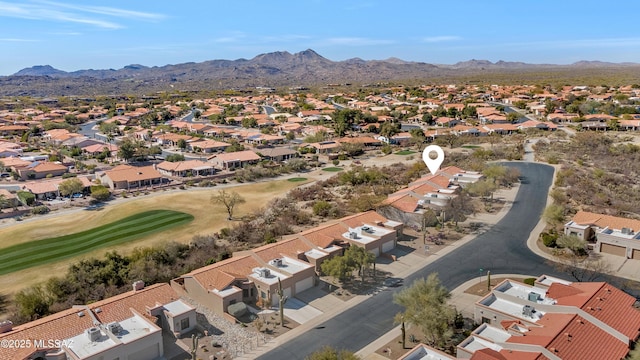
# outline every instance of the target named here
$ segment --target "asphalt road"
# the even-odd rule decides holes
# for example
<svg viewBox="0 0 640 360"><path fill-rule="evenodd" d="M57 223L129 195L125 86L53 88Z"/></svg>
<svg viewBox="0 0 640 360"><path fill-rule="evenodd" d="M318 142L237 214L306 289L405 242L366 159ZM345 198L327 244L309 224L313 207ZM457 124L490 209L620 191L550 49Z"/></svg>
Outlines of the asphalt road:
<svg viewBox="0 0 640 360"><path fill-rule="evenodd" d="M405 279L405 285L410 285L415 279L424 277L433 272L437 272L441 281L447 288L452 289L471 279L480 275L479 269L483 269L484 275L488 269L493 274L525 274L536 275L545 274L566 277L559 273L544 260L528 249L526 243L530 233L538 222L545 206L549 188L552 182L553 168L547 165L522 162L510 162L505 164L519 169L522 176L522 182L512 207L502 220L487 231L458 249L443 256ZM258 358L263 360L278 359L301 359L326 345L330 345L338 349L345 349L356 352L393 328L393 316L403 309L391 301L396 290L381 292L296 338L289 341Z"/></svg>

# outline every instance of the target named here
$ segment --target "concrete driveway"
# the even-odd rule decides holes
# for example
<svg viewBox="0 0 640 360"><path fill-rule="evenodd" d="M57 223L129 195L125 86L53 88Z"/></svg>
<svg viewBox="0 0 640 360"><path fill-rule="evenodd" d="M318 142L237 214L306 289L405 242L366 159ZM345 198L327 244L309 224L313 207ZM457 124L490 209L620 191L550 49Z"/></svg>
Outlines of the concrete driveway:
<svg viewBox="0 0 640 360"><path fill-rule="evenodd" d="M316 317L323 314L321 311L306 303L296 298L289 298L285 304L284 314L288 318L298 323L299 324L303 324ZM278 311L278 307L272 307L273 310Z"/></svg>

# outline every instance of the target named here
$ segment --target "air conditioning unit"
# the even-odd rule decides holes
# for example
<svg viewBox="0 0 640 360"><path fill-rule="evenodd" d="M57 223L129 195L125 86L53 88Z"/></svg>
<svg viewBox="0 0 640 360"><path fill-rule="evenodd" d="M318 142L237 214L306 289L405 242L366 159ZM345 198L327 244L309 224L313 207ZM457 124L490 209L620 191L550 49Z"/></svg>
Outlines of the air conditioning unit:
<svg viewBox="0 0 640 360"><path fill-rule="evenodd" d="M622 234L630 235L634 232L629 228L623 227L621 230Z"/></svg>
<svg viewBox="0 0 640 360"><path fill-rule="evenodd" d="M529 305L525 305L523 308L523 315L529 317L533 317L533 315L535 312L535 311L534 307Z"/></svg>
<svg viewBox="0 0 640 360"><path fill-rule="evenodd" d="M273 259L271 262L272 265L278 267L282 267L283 265L283 260L280 258L275 258L277 259Z"/></svg>
<svg viewBox="0 0 640 360"><path fill-rule="evenodd" d="M91 342L96 341L100 338L100 329L97 327L91 327L85 331L88 338Z"/></svg>
<svg viewBox="0 0 640 360"><path fill-rule="evenodd" d="M352 239L357 239L357 233L355 232L350 232L349 234L349 238Z"/></svg>
<svg viewBox="0 0 640 360"><path fill-rule="evenodd" d="M532 302L536 302L539 301L540 297L538 293L534 292L529 292L528 296L528 300Z"/></svg>
<svg viewBox="0 0 640 360"><path fill-rule="evenodd" d="M123 329L121 325L117 322L112 322L108 324L107 323L107 327L110 332L115 335L118 335Z"/></svg>
<svg viewBox="0 0 640 360"><path fill-rule="evenodd" d="M259 270L259 275L262 277L266 278L270 277L270 270L265 268L263 268Z"/></svg>

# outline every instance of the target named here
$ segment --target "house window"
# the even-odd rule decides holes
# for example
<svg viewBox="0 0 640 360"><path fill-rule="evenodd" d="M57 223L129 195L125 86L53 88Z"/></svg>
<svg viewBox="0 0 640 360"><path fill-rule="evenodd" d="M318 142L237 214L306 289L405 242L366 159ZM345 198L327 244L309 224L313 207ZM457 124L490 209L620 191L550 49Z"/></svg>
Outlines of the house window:
<svg viewBox="0 0 640 360"><path fill-rule="evenodd" d="M484 317L482 317L481 322L484 323L491 324L491 319Z"/></svg>
<svg viewBox="0 0 640 360"><path fill-rule="evenodd" d="M243 298L245 298L249 296L249 290L247 289L243 289Z"/></svg>
<svg viewBox="0 0 640 360"><path fill-rule="evenodd" d="M261 298L265 299L266 297L266 293L263 291L261 291Z"/></svg>
<svg viewBox="0 0 640 360"><path fill-rule="evenodd" d="M253 297L254 297L254 290L252 287L250 290L250 296Z"/></svg>
<svg viewBox="0 0 640 360"><path fill-rule="evenodd" d="M190 324L189 322L189 318L188 317L181 320L181 330L184 330L189 328Z"/></svg>

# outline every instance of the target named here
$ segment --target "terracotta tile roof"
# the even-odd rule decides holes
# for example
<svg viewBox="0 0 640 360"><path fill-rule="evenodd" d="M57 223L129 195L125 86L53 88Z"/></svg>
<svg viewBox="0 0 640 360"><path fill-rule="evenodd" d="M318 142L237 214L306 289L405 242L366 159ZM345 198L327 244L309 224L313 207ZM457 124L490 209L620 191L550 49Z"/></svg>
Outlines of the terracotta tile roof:
<svg viewBox="0 0 640 360"><path fill-rule="evenodd" d="M568 322L564 328L560 330L551 342L546 346L550 351L564 360L603 359L624 359L629 350L629 344L620 341L602 329L581 317L576 315Z"/></svg>
<svg viewBox="0 0 640 360"><path fill-rule="evenodd" d="M450 182L450 177L443 174L438 173L434 175L429 174L429 175L424 176L408 185L412 186L427 183L429 183L440 189L445 189L449 186Z"/></svg>
<svg viewBox="0 0 640 360"><path fill-rule="evenodd" d="M253 251L260 259L266 262L276 258L279 258L285 255L292 258L297 258L299 253L303 253L312 249L312 247L300 238L296 237L290 239L279 241L275 243L259 247Z"/></svg>
<svg viewBox="0 0 640 360"><path fill-rule="evenodd" d="M637 339L640 334L640 330L638 324L640 324L640 311L633 306L636 300L635 298L625 293L619 289L606 283L604 283L597 291L581 308L596 318L614 328L633 340Z"/></svg>
<svg viewBox="0 0 640 360"><path fill-rule="evenodd" d="M0 339L15 340L23 340L27 339L36 340L54 339L63 340L81 334L87 329L94 326L92 317L87 314L85 309L73 308L15 327L11 332L0 334ZM124 320L133 316L131 307L142 314L146 314L146 307L155 307L158 303L165 304L179 298L173 289L167 283L153 285L138 291L132 291L93 303L89 307L94 313L99 321L105 323ZM13 349L4 348L0 347L0 359L10 359L23 358L35 350L26 348L27 352L17 352ZM100 313L94 312L97 307L102 308ZM81 317L77 314L81 312L85 314Z"/></svg>
<svg viewBox="0 0 640 360"><path fill-rule="evenodd" d="M193 276L205 289L212 290L214 289L221 290L227 287L236 279L244 279L252 272L254 268L264 266L251 255L245 255L243 256L233 257L193 271L185 276Z"/></svg>
<svg viewBox="0 0 640 360"><path fill-rule="evenodd" d="M197 147L198 147L202 149L217 148L225 148L231 145L231 144L224 142L204 139L204 140L193 141L189 143L192 148Z"/></svg>
<svg viewBox="0 0 640 360"><path fill-rule="evenodd" d="M209 168L213 168L213 165L207 162L195 159L193 160L189 160L174 162L164 161L158 164L157 165L157 169L169 171L186 171L204 167Z"/></svg>
<svg viewBox="0 0 640 360"><path fill-rule="evenodd" d="M418 199L414 197L409 193L405 193L404 195L391 196L386 199L383 204L391 206L403 212L411 213L415 212L418 207Z"/></svg>
<svg viewBox="0 0 640 360"><path fill-rule="evenodd" d="M69 179L53 179L49 180L34 181L28 182L21 186L22 189L27 190L35 194L44 194L48 192L57 192L60 183ZM91 180L84 176L82 177L77 177L82 183L86 187L91 186Z"/></svg>
<svg viewBox="0 0 640 360"><path fill-rule="evenodd" d="M61 164L58 164L50 162L36 162L31 164L34 165L30 167L30 169L36 172L60 171L66 171L67 167Z"/></svg>
<svg viewBox="0 0 640 360"><path fill-rule="evenodd" d="M109 149L110 152L118 151L118 146L114 144L94 144L83 147L82 146L82 150L88 153L98 153L102 152L105 148Z"/></svg>
<svg viewBox="0 0 640 360"><path fill-rule="evenodd" d="M250 150L243 151L233 152L228 153L218 154L210 157L209 159L215 159L221 162L234 161L256 161L260 160L260 156L254 152Z"/></svg>
<svg viewBox="0 0 640 360"><path fill-rule="evenodd" d="M346 241L342 235L348 231L348 228L343 225L339 223L334 223L326 225L317 227L300 233L300 237L301 236L308 240L315 245L321 248L326 248L330 246L337 241Z"/></svg>
<svg viewBox="0 0 640 360"><path fill-rule="evenodd" d="M624 227L631 229L635 232L640 231L640 220L630 219L625 218L599 214L583 211L578 211L571 221L581 225L594 225L603 228L608 227L612 229L620 230Z"/></svg>
<svg viewBox="0 0 640 360"><path fill-rule="evenodd" d="M369 224L373 225L377 222L385 223L389 220L383 216L372 210L369 211L352 215L342 218L339 221L345 224L349 227L355 228L356 227L361 226L365 224Z"/></svg>
<svg viewBox="0 0 640 360"><path fill-rule="evenodd" d="M126 181L131 182L155 179L161 178L162 176L158 171L151 166L138 166L124 165L120 165L110 170L105 171L105 173L113 182Z"/></svg>

